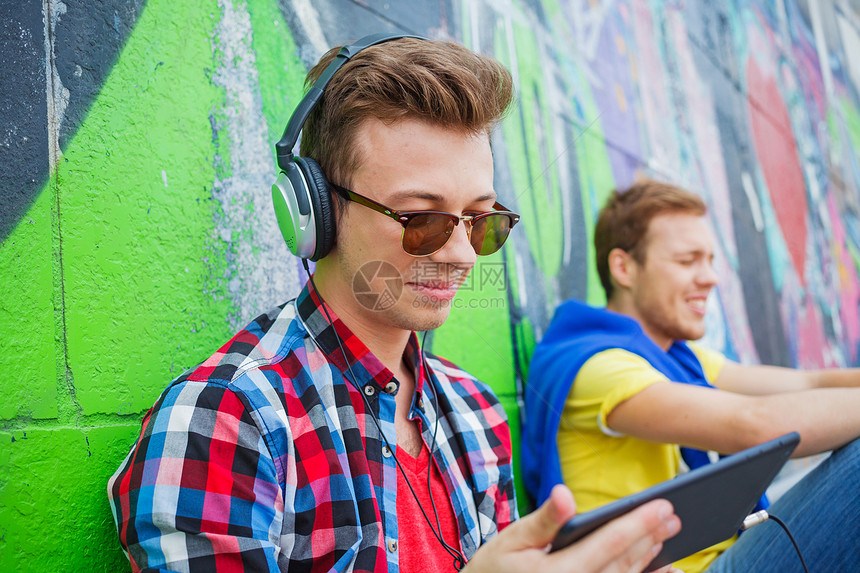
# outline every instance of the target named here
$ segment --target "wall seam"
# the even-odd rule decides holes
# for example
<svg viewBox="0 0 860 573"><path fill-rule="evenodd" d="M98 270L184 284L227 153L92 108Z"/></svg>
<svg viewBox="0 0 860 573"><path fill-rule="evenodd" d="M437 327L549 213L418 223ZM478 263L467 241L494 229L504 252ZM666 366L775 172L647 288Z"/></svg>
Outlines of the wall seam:
<svg viewBox="0 0 860 573"><path fill-rule="evenodd" d="M72 372L69 364L65 291L65 280L63 260L63 245L60 185L58 167L63 155L59 145L59 136L62 114L65 107L63 88L56 66L55 55L55 28L60 15L65 12L65 5L56 0L43 0L43 18L45 43L46 69L45 74L46 84L47 126L49 173L48 184L54 197L52 208L52 257L55 270L54 274L53 295L56 333L55 338L58 379L57 386L58 400L57 404L58 422L73 422L79 425L83 414L82 408L77 399Z"/></svg>

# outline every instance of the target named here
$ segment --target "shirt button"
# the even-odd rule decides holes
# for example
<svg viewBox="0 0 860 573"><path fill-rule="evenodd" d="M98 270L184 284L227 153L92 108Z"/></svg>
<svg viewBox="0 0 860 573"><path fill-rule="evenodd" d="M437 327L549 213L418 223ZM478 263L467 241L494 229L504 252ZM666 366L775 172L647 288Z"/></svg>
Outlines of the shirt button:
<svg viewBox="0 0 860 573"><path fill-rule="evenodd" d="M393 553L397 551L397 541L393 539L390 539L388 543L388 548L391 553Z"/></svg>
<svg viewBox="0 0 860 573"><path fill-rule="evenodd" d="M382 453L384 457L388 458L392 456L392 452L390 448L386 445L382 447Z"/></svg>
<svg viewBox="0 0 860 573"><path fill-rule="evenodd" d="M390 381L384 386L384 391L388 394L392 395L396 393L398 386L394 381Z"/></svg>
<svg viewBox="0 0 860 573"><path fill-rule="evenodd" d="M372 396L374 395L376 390L375 389L372 385L369 384L364 387L364 393L368 396Z"/></svg>

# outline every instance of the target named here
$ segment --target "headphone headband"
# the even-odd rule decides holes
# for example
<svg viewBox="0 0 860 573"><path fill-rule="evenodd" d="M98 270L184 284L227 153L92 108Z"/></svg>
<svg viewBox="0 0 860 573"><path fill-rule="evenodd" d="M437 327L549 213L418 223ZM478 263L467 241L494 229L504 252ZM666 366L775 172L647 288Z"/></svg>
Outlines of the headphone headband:
<svg viewBox="0 0 860 573"><path fill-rule="evenodd" d="M342 47L299 103L289 120L282 137L275 145L277 161L280 171L272 188L273 204L278 225L290 251L297 256L315 261L327 255L335 242L337 233L335 215L328 183L324 173L314 159L294 156L292 152L304 124L322 98L324 90L336 72L348 61L363 49L387 41L406 37L425 39L418 36L381 33L365 36L356 42Z"/></svg>
<svg viewBox="0 0 860 573"><path fill-rule="evenodd" d="M421 36L381 33L366 36L351 44L343 46L332 62L327 67L297 106L290 119L281 138L275 145L279 169L285 170L292 157L292 150L296 143L303 125L321 98L326 87L335 73L347 62L365 48L394 39L407 38L426 39Z"/></svg>

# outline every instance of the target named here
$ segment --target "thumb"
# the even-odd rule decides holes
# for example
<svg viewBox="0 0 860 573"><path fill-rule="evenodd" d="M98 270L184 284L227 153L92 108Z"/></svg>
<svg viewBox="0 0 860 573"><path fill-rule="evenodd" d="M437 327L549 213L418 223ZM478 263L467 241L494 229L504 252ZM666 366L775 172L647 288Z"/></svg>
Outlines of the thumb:
<svg viewBox="0 0 860 573"><path fill-rule="evenodd" d="M520 526L517 530L518 545L523 548L543 548L551 543L561 528L576 512L576 506L572 493L565 485L556 485L551 492L550 497L536 510L519 520Z"/></svg>

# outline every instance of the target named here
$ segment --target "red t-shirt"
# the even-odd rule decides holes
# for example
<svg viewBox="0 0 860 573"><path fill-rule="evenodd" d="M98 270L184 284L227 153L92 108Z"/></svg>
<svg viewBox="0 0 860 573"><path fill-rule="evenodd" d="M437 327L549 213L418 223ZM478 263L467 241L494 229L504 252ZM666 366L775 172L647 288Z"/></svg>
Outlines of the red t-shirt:
<svg viewBox="0 0 860 573"><path fill-rule="evenodd" d="M441 528L441 536L449 546L461 551L456 520L448 492L436 464L430 464L430 452L424 444L418 458L413 458L402 448L397 449L397 458L418 498L418 503L398 470L397 487L397 511L399 542L399 566L402 573L415 573L454 572L454 558L446 552L431 530L419 507L423 507L435 530L439 532L433 510L434 503ZM430 481L433 496L431 501L428 488L428 465L432 466Z"/></svg>

